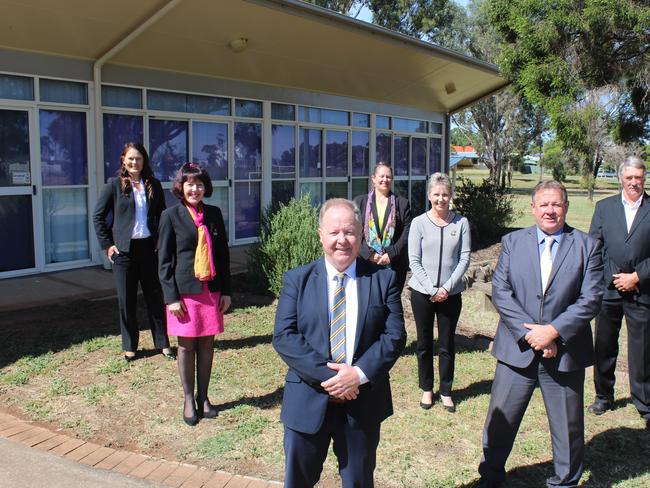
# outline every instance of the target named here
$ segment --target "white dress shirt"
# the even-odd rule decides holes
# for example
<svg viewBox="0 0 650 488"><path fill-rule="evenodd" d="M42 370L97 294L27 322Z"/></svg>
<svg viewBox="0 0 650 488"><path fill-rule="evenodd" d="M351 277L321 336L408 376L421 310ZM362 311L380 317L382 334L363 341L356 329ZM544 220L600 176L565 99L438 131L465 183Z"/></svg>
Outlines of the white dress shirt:
<svg viewBox="0 0 650 488"><path fill-rule="evenodd" d="M643 199L643 193L640 197L635 203L631 203L627 200L622 191L621 195L626 221L628 234L631 228L636 214L640 206Z"/></svg>
<svg viewBox="0 0 650 488"><path fill-rule="evenodd" d="M147 225L147 209L146 190L142 179L140 179L140 190L132 183L132 187L135 204L135 222L131 237L133 239L142 239L150 237L151 235Z"/></svg>
<svg viewBox="0 0 650 488"><path fill-rule="evenodd" d="M356 273L356 260L342 273L346 275L344 283L346 302L346 364L351 365L354 352L357 326L358 310L357 284ZM331 313L336 285L335 277L339 273L325 258L325 265L327 274L328 294L328 311L329 319L331 322ZM370 381L359 367L354 366L358 373L362 385Z"/></svg>

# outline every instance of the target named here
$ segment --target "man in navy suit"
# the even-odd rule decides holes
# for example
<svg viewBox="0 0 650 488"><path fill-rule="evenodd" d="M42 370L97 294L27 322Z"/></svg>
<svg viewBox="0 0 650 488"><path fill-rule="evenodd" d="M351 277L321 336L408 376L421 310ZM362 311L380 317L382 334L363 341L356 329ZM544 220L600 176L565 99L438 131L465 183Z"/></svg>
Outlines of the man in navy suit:
<svg viewBox="0 0 650 488"><path fill-rule="evenodd" d="M311 488L318 482L331 440L344 488L365 488L372 487L381 422L393 413L388 373L404 348L406 337L400 293L393 270L379 268L358 257L362 231L357 205L346 199L331 199L324 203L320 211L319 232L324 258L291 270L284 275L282 292L278 302L273 340L273 346L289 367L286 379L281 417L284 424L285 488Z"/></svg>
<svg viewBox="0 0 650 488"><path fill-rule="evenodd" d="M481 476L478 487L499 487L505 478L505 464L513 445L517 431L535 387L540 386L548 416L553 448L554 475L546 480L547 487L576 487L583 471L584 445L584 424L583 397L585 368L593 363L593 347L590 321L599 310L603 292L602 279L603 268L599 241L565 224L568 202L565 187L557 181L545 181L534 188L532 209L537 225L510 233L502 239L502 249L492 282L492 299L500 318L491 353L498 359L483 436L483 456L479 468Z"/></svg>
<svg viewBox="0 0 650 488"><path fill-rule="evenodd" d="M604 284L605 290L602 307L596 319L594 380L596 393L595 402L588 408L591 413L599 415L612 408L614 404L615 369L618 352L618 340L623 316L625 317L628 333L628 370L632 400L640 415L645 419L646 429L650 429L650 196L644 192L645 167L641 158L630 156L621 164L618 171L622 192L598 202L591 223L590 234L601 242L604 266Z"/></svg>

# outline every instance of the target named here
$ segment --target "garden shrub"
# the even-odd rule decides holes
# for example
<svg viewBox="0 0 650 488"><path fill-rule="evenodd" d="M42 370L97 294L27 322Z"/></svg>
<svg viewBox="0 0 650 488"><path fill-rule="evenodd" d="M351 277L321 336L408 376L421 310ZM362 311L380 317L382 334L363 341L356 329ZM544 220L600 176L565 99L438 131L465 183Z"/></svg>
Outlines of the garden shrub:
<svg viewBox="0 0 650 488"><path fill-rule="evenodd" d="M505 189L485 178L479 185L467 179L459 176L453 200L454 210L468 219L470 223L473 250L480 249L498 242L515 217L514 204L514 197Z"/></svg>
<svg viewBox="0 0 650 488"><path fill-rule="evenodd" d="M306 264L322 256L322 249L318 235L318 208L312 207L309 195L305 195L299 200L291 199L288 203L271 207L264 211L261 221L260 240L253 248L249 255L249 269L260 286L272 293L277 297L281 292L283 272L300 265Z"/></svg>

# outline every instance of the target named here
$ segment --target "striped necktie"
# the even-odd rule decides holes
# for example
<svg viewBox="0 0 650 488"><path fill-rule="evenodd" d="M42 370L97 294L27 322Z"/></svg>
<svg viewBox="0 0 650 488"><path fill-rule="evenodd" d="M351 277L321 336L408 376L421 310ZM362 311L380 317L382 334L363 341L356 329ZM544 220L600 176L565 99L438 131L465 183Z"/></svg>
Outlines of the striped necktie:
<svg viewBox="0 0 650 488"><path fill-rule="evenodd" d="M340 363L345 362L346 350L346 301L344 283L345 274L340 273L335 276L336 286L331 310L330 337L330 351L333 362Z"/></svg>

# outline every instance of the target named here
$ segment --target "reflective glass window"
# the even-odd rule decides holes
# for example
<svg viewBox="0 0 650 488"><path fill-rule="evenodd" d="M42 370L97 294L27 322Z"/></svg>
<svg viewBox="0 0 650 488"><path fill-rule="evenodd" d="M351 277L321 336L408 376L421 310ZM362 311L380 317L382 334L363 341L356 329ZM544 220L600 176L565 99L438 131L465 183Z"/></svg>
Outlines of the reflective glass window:
<svg viewBox="0 0 650 488"><path fill-rule="evenodd" d="M368 132L362 131L352 131L352 176L369 176L369 144L370 136Z"/></svg>
<svg viewBox="0 0 650 488"><path fill-rule="evenodd" d="M291 121L295 120L295 106L293 105L282 104L276 103L272 103L271 105L272 119L283 120L287 120Z"/></svg>
<svg viewBox="0 0 650 488"><path fill-rule="evenodd" d="M326 195L325 199L336 198L348 198L347 182L326 182Z"/></svg>
<svg viewBox="0 0 650 488"><path fill-rule="evenodd" d="M34 100L34 83L32 78L20 76L6 75L0 74L0 98L22 100Z"/></svg>
<svg viewBox="0 0 650 488"><path fill-rule="evenodd" d="M43 190L43 209L45 244L45 254L46 264L89 259L87 192L86 188L51 189L47 188Z"/></svg>
<svg viewBox="0 0 650 488"><path fill-rule="evenodd" d="M209 198L204 198L204 200L207 204L214 205L220 208L224 220L226 231L228 231L229 227L229 216L230 216L228 200L228 188L221 186L213 186L213 195Z"/></svg>
<svg viewBox="0 0 650 488"><path fill-rule="evenodd" d="M263 114L263 107L262 102L257 101L245 100L241 100L237 99L235 102L235 115L241 117L247 117L262 118Z"/></svg>
<svg viewBox="0 0 650 488"><path fill-rule="evenodd" d="M426 194L426 187L427 183L426 180L415 180L411 182L411 199L410 203L412 216L417 216L425 212Z"/></svg>
<svg viewBox="0 0 650 488"><path fill-rule="evenodd" d="M192 161L201 165L208 173L212 181L223 181L228 179L228 125L224 123L200 122L196 121L192 123Z"/></svg>
<svg viewBox="0 0 650 488"><path fill-rule="evenodd" d="M330 177L337 176L348 176L348 132L328 130L326 133L326 176Z"/></svg>
<svg viewBox="0 0 650 488"><path fill-rule="evenodd" d="M130 115L116 114L103 114L104 135L103 139L104 155L104 183L111 177L117 175L120 167L120 156L126 143L131 142L143 143L143 117Z"/></svg>
<svg viewBox="0 0 650 488"><path fill-rule="evenodd" d="M184 163L188 161L188 124L186 121L155 119L149 119L149 153L153 172L160 181L172 181L177 171Z"/></svg>
<svg viewBox="0 0 650 488"><path fill-rule="evenodd" d="M196 95L187 95L187 111L191 113L195 113L215 115L222 115L227 116L231 114L230 99L219 97L212 97Z"/></svg>
<svg viewBox="0 0 650 488"><path fill-rule="evenodd" d="M272 184L272 205L277 205L281 203L286 204L295 196L295 191L294 187L295 183L292 179L291 181L274 181Z"/></svg>
<svg viewBox="0 0 650 488"><path fill-rule="evenodd" d="M430 129L430 133L435 134L442 135L443 131L443 125L442 123L430 122L429 125Z"/></svg>
<svg viewBox="0 0 650 488"><path fill-rule="evenodd" d="M2 239L0 239L0 272L33 268L35 264L34 247L32 201L32 195L13 195L9 196L0 196L0 229L2 229Z"/></svg>
<svg viewBox="0 0 650 488"><path fill-rule="evenodd" d="M352 125L356 127L362 127L366 128L370 127L370 116L369 114L359 113L353 113L352 120Z"/></svg>
<svg viewBox="0 0 650 488"><path fill-rule="evenodd" d="M147 90L147 105L149 109L154 110L197 113L216 115L230 115L231 111L230 106L230 99L219 97L213 97L197 95L190 95L179 93Z"/></svg>
<svg viewBox="0 0 650 488"><path fill-rule="evenodd" d="M302 182L304 183L300 183L300 197L308 194L310 197L310 202L312 206L316 206L320 205L323 201L322 196L322 186L320 182L306 183Z"/></svg>
<svg viewBox="0 0 650 488"><path fill-rule="evenodd" d="M40 110L39 114L42 179L43 185L49 186L56 185L80 185L87 184L87 151L86 128L86 114L78 112L44 110Z"/></svg>
<svg viewBox="0 0 650 488"><path fill-rule="evenodd" d="M295 178L295 127L290 125L274 125L272 127L272 178Z"/></svg>
<svg viewBox="0 0 650 488"><path fill-rule="evenodd" d="M429 148L430 170L431 173L438 172L442 171L441 166L441 139L437 138L429 138Z"/></svg>
<svg viewBox="0 0 650 488"><path fill-rule="evenodd" d="M377 115L375 119L376 127L378 129L390 129L390 117L386 116Z"/></svg>
<svg viewBox="0 0 650 488"><path fill-rule="evenodd" d="M0 110L0 187L7 186L28 186L32 184L30 161L29 130L29 120L27 111L5 110Z"/></svg>
<svg viewBox="0 0 650 488"><path fill-rule="evenodd" d="M394 136L394 156L395 158L393 168L393 172L394 176L406 176L410 173L408 172L409 154L409 136Z"/></svg>
<svg viewBox="0 0 650 488"><path fill-rule="evenodd" d="M403 197L408 199L408 195L409 181L407 180L393 180L393 190L395 194ZM415 215L412 211L412 215Z"/></svg>
<svg viewBox="0 0 650 488"><path fill-rule="evenodd" d="M44 79L39 80L40 98L41 101L52 102L88 105L87 83Z"/></svg>
<svg viewBox="0 0 650 488"><path fill-rule="evenodd" d="M235 171L235 178L239 180L261 179L261 153L262 149L261 144L261 124L257 123L235 123L235 145L234 149Z"/></svg>
<svg viewBox="0 0 650 488"><path fill-rule="evenodd" d="M102 106L113 107L127 108L142 109L142 90L134 88L103 85L102 88Z"/></svg>
<svg viewBox="0 0 650 488"><path fill-rule="evenodd" d="M426 139L424 138L412 137L412 149L411 172L411 176L426 176Z"/></svg>
<svg viewBox="0 0 650 488"><path fill-rule="evenodd" d="M187 112L187 97L185 94L169 92L163 92L151 90L147 90L147 105L148 109L155 110L181 112Z"/></svg>
<svg viewBox="0 0 650 488"><path fill-rule="evenodd" d="M322 131L318 129L310 129L300 128L300 135L299 161L300 169L300 177L318 177L322 176L321 149Z"/></svg>
<svg viewBox="0 0 650 488"><path fill-rule="evenodd" d="M299 120L301 121L329 124L342 125L349 125L349 112L343 111L301 106L299 108Z"/></svg>
<svg viewBox="0 0 650 488"><path fill-rule="evenodd" d="M391 152L391 142L392 138L391 134L385 133L377 133L376 138L376 159L375 163L383 162L389 165L393 164L392 163Z"/></svg>
<svg viewBox="0 0 650 488"><path fill-rule="evenodd" d="M360 195L367 194L369 190L369 178L352 178L352 197L354 198ZM366 209L361 209L362 213Z"/></svg>
<svg viewBox="0 0 650 488"><path fill-rule="evenodd" d="M407 132L416 132L427 133L427 123L423 121L393 117L392 123L393 125L393 130Z"/></svg>
<svg viewBox="0 0 650 488"><path fill-rule="evenodd" d="M260 210L261 206L260 195L261 182L237 182L235 185L235 200L234 204L235 214L235 238L240 239L256 237L259 235L260 223Z"/></svg>

